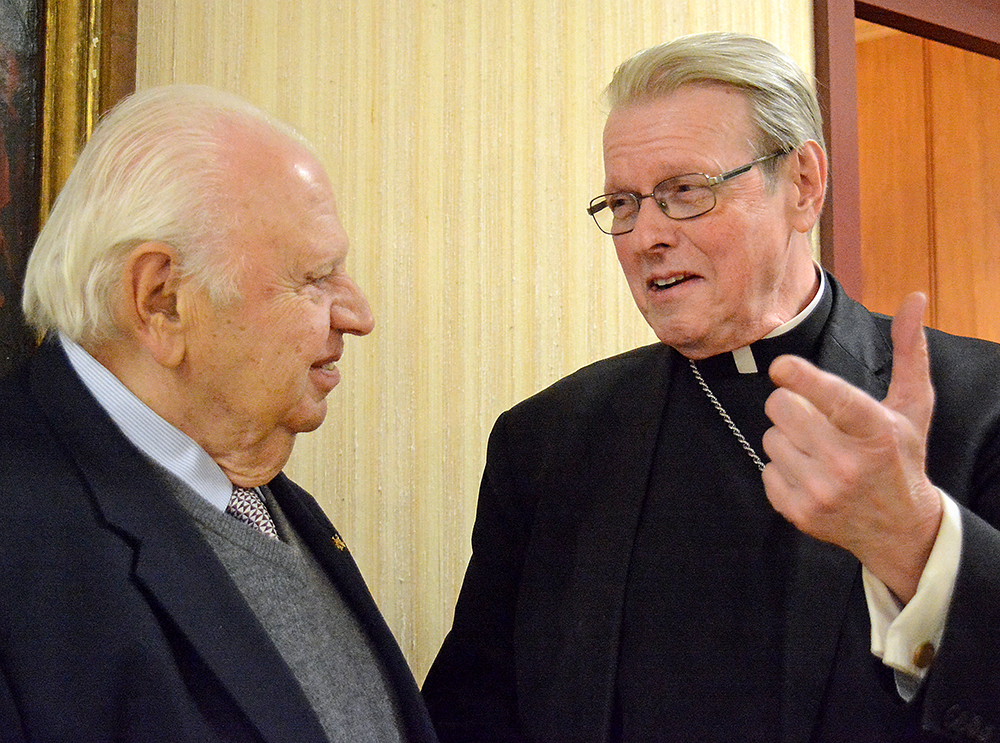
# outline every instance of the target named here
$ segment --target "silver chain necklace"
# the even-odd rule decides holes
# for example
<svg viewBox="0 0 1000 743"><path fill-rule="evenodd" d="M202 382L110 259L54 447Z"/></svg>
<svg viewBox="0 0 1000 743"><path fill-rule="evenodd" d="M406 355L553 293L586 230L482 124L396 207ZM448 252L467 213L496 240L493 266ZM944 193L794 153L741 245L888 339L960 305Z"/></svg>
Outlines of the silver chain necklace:
<svg viewBox="0 0 1000 743"><path fill-rule="evenodd" d="M763 472L765 465L756 452L743 435L709 387L702 376L693 360L688 359L690 367L700 387L747 454L759 470Z"/></svg>

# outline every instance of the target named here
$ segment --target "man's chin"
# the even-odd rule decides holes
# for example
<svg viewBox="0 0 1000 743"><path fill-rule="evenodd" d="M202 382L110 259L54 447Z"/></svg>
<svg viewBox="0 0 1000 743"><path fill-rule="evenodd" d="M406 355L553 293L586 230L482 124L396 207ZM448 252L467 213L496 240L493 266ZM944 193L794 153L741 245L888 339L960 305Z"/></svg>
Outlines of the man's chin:
<svg viewBox="0 0 1000 743"><path fill-rule="evenodd" d="M327 412L327 404L325 398L318 401L311 401L309 409L301 411L301 415L297 416L289 427L293 434L300 433L306 433L314 431L320 427L326 418Z"/></svg>
<svg viewBox="0 0 1000 743"><path fill-rule="evenodd" d="M677 328L671 328L668 333L654 328L657 338L665 345L669 346L687 358L697 360L716 355L726 349L720 347L715 339L707 338L704 335L692 332L687 333L678 332Z"/></svg>
<svg viewBox="0 0 1000 743"><path fill-rule="evenodd" d="M704 342L704 333L697 328L676 322L663 322L662 318L646 317L648 323L661 343L671 347L686 355L688 351L694 350Z"/></svg>

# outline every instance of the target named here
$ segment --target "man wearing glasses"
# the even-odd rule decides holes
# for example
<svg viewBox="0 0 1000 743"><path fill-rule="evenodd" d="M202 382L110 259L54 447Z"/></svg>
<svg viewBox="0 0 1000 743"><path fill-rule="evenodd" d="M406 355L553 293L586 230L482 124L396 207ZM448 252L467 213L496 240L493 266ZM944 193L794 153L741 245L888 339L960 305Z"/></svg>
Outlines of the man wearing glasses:
<svg viewBox="0 0 1000 743"><path fill-rule="evenodd" d="M993 640L1000 623L1000 351L994 344L921 330L924 297L908 296L893 323L857 305L812 259L809 236L822 207L828 173L819 110L809 81L790 58L765 41L732 33L684 37L638 54L618 68L608 91L611 108L604 134L605 192L587 210L613 242L636 303L661 342L588 366L500 416L491 437L469 564L453 626L425 684L424 695L443 741L829 741L988 740L1000 738L1000 655Z"/></svg>

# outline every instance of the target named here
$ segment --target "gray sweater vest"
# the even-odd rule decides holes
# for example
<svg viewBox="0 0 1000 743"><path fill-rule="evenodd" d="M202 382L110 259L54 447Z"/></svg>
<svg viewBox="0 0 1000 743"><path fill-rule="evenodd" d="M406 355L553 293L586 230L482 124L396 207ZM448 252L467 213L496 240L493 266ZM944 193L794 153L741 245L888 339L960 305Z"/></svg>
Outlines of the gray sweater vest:
<svg viewBox="0 0 1000 743"><path fill-rule="evenodd" d="M348 606L294 531L267 489L261 489L282 541L276 541L208 504L205 500L174 480L176 495L218 557L291 670L314 709L331 742L400 743L402 737L390 692L383 678L377 658Z"/></svg>

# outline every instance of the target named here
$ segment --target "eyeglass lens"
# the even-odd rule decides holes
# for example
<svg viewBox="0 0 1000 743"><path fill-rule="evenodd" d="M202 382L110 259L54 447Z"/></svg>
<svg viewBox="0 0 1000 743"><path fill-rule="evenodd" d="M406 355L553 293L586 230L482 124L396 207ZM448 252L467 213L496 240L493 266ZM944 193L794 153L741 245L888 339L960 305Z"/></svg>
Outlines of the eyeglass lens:
<svg viewBox="0 0 1000 743"><path fill-rule="evenodd" d="M642 199L652 197L662 211L668 216L675 219L693 218L711 210L716 205L715 194L706 175L698 174L688 174L667 179L656 185L651 195L639 197L635 194L627 192L606 195L593 201L591 212L601 229L610 234L620 234L632 230L638 218Z"/></svg>
<svg viewBox="0 0 1000 743"><path fill-rule="evenodd" d="M700 174L689 174L668 179L655 186L653 193L653 197L667 215L676 219L683 219L697 216L713 208L716 202L715 192L710 186L707 176Z"/></svg>

